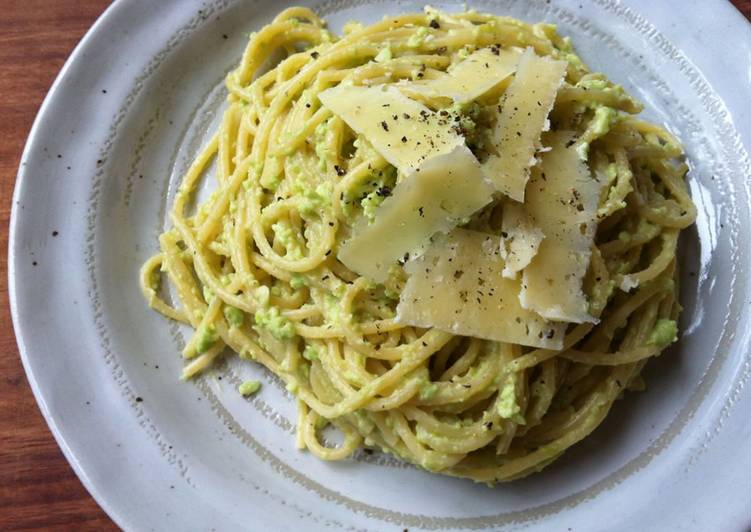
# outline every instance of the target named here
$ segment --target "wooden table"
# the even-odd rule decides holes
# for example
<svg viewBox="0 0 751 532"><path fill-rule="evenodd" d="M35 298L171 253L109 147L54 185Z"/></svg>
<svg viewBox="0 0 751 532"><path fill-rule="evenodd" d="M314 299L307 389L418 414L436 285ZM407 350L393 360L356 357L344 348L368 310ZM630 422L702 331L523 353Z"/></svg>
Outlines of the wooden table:
<svg viewBox="0 0 751 532"><path fill-rule="evenodd" d="M27 135L42 99L70 52L98 16L110 3L106 0L4 0L0 16L0 247L3 251L0 263L0 529L114 530L118 529L85 490L67 463L49 431L36 405L21 365L11 324L7 296L7 264L8 226L13 188L19 159ZM751 0L734 0L734 4L751 19Z"/></svg>

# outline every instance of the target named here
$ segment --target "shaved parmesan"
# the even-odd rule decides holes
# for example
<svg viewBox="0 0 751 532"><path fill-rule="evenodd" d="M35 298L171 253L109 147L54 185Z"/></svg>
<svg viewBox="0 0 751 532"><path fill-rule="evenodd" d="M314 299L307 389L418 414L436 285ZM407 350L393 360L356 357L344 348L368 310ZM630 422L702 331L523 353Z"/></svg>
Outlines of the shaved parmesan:
<svg viewBox="0 0 751 532"><path fill-rule="evenodd" d="M582 281L589 265L596 227L596 215L602 184L591 175L586 163L581 160L571 142L576 137L571 131L550 134L546 139L553 149L543 155L540 165L534 168L527 188L525 207L530 220L543 231L545 238L532 262L524 269L520 299L523 307L534 311L548 319L580 323L597 321L589 314L587 301L582 289Z"/></svg>
<svg viewBox="0 0 751 532"><path fill-rule="evenodd" d="M501 256L506 263L502 273L505 278L516 278L518 272L527 266L537 253L544 236L543 232L532 224L527 215L523 205L511 202L507 202L503 207L501 252Z"/></svg>
<svg viewBox="0 0 751 532"><path fill-rule="evenodd" d="M467 58L450 68L445 75L432 79L401 83L397 87L408 95L419 97L423 96L432 98L439 97L451 98L455 103L467 103L480 97L497 86L514 72L519 61L521 54L517 49L494 49L484 48L470 54Z"/></svg>
<svg viewBox="0 0 751 532"><path fill-rule="evenodd" d="M338 253L339 260L352 270L377 282L383 282L387 277L389 268L406 254L413 253L435 233L448 231L491 201L493 189L484 179L479 164L467 147L462 144L449 153L432 157L398 184L392 193L375 211L375 219L371 225L364 219L355 225L353 237L343 243Z"/></svg>
<svg viewBox="0 0 751 532"><path fill-rule="evenodd" d="M390 85L382 85L369 87L346 85L338 85L319 94L319 98L323 105L337 115L352 129L366 138L378 153L405 175L417 169L424 161L433 156L449 153L457 147L464 144L464 139L452 129L450 122L422 104L407 97Z"/></svg>
<svg viewBox="0 0 751 532"><path fill-rule="evenodd" d="M494 151L483 165L484 172L494 184L497 190L519 202L524 202L525 187L529 177L529 169L535 162L535 153L540 146L540 135L548 126L548 115L552 108L558 91L563 81L567 66L566 62L536 56L531 48L526 50L519 61L516 73L505 94L493 134L496 144Z"/></svg>
<svg viewBox="0 0 751 532"><path fill-rule="evenodd" d="M520 282L500 276L505 264L500 255L500 238L494 235L462 229L456 229L449 234L436 237L423 255L406 263L405 270L410 275L397 306L397 321L409 325L447 331L455 334L549 349L562 350L566 324L548 322L533 312L523 309L519 303Z"/></svg>

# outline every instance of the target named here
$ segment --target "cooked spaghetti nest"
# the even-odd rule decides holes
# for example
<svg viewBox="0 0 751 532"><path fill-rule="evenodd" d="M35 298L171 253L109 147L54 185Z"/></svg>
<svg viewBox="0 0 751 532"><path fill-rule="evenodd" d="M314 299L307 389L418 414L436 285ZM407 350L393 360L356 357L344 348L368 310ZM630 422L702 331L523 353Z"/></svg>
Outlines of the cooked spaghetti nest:
<svg viewBox="0 0 751 532"><path fill-rule="evenodd" d="M229 348L244 359L262 364L282 379L298 402L298 445L327 460L345 459L362 445L387 452L429 470L491 484L519 478L542 469L596 428L625 389L643 388L640 372L647 361L676 339L675 323L679 313L676 249L680 230L693 223L695 212L684 179L687 169L679 142L665 129L637 118L642 106L601 74L591 73L553 26L471 11L449 15L426 7L425 13L393 15L371 25L347 24L341 37L334 36L315 12L291 7L251 37L238 67L227 76L228 104L220 127L183 176L170 213L171 227L159 237L160 250L141 269L141 288L151 308L195 329L184 350L186 380L211 367ZM357 273L339 260L343 244L368 223L379 223L379 210L416 176L389 162L375 140L359 133L318 98L333 87L413 87L402 92L448 122L482 167L495 155L499 117L515 75L511 74L469 102L418 89L431 80L442 79L473 53L511 51L565 64L546 120L550 131L540 132L529 174L538 175L552 138L567 131L566 149L576 150L589 174L601 184L584 276L580 281L588 318L572 322L560 321L560 350L459 334L444 327L406 325L396 312L418 253L395 262L381 282ZM492 193L483 208L454 223L463 231L508 238L502 221L512 202L508 194ZM211 178L216 189L199 205L194 205L200 184ZM327 443L321 432L329 424L344 434L339 445Z"/></svg>

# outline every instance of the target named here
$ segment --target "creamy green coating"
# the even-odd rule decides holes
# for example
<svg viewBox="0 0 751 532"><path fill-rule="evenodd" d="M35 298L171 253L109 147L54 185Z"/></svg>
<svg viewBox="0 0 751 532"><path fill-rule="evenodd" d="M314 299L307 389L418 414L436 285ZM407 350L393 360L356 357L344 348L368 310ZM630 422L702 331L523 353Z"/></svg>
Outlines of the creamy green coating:
<svg viewBox="0 0 751 532"><path fill-rule="evenodd" d="M254 315L255 324L257 328L263 329L269 332L272 336L278 340L284 340L291 339L295 334L295 328L291 321L285 317L281 315L279 308L272 306L268 306L257 310Z"/></svg>
<svg viewBox="0 0 751 532"><path fill-rule="evenodd" d="M245 314L241 310L235 307L228 305L226 305L223 310L225 318L231 327L239 327L243 325Z"/></svg>
<svg viewBox="0 0 751 532"><path fill-rule="evenodd" d="M677 335L678 330L676 321L667 319L658 320L648 338L647 343L651 345L656 345L662 348L678 340Z"/></svg>
<svg viewBox="0 0 751 532"><path fill-rule="evenodd" d="M327 182L319 184L314 188L298 181L295 192L298 199L298 208L301 214L308 217L319 215L322 211L330 209L331 205L331 197L333 192L333 188L332 184Z"/></svg>
<svg viewBox="0 0 751 532"><path fill-rule="evenodd" d="M304 349L302 355L306 360L311 361L317 360L319 357L317 349L311 345L307 344Z"/></svg>
<svg viewBox="0 0 751 532"><path fill-rule="evenodd" d="M328 323L337 326L341 325L348 317L343 311L340 303L340 299L334 295L330 294L325 294L322 299L322 304L324 312L324 316L326 323Z"/></svg>
<svg viewBox="0 0 751 532"><path fill-rule="evenodd" d="M307 286L308 282L306 278L302 275L298 273L293 273L290 280L290 285L294 290L298 290L306 286Z"/></svg>
<svg viewBox="0 0 751 532"><path fill-rule="evenodd" d="M419 393L419 398L423 400L428 400L434 397L438 391L438 384L427 381L421 385Z"/></svg>
<svg viewBox="0 0 751 532"><path fill-rule="evenodd" d="M286 249L288 257L292 259L298 259L303 257L302 245L297 240L296 235L286 220L281 220L271 225L271 227L275 234L275 239L279 241Z"/></svg>
<svg viewBox="0 0 751 532"><path fill-rule="evenodd" d="M387 45L379 51L377 55L375 56L374 61L378 63L382 63L390 61L393 57L392 51L389 45Z"/></svg>
<svg viewBox="0 0 751 532"><path fill-rule="evenodd" d="M599 138L608 133L613 125L619 120L619 116L617 110L607 106L600 105L595 108L595 112L587 132L590 138L595 139ZM586 160L588 156L590 141L580 143L577 147L577 153L582 160Z"/></svg>
<svg viewBox="0 0 751 532"><path fill-rule="evenodd" d="M416 48L422 45L426 41L426 37L430 34L428 28L422 26L417 29L417 31L411 35L407 41L407 46L409 47Z"/></svg>
<svg viewBox="0 0 751 532"><path fill-rule="evenodd" d="M371 224L375 218L375 211L391 193L395 185L397 176L396 168L388 164L385 168L375 171L369 176L357 187L347 193L347 201L344 206L343 212L348 219L354 221L356 212L351 206L358 201L363 211L363 214Z"/></svg>
<svg viewBox="0 0 751 532"><path fill-rule="evenodd" d="M319 160L318 166L321 171L326 171L326 162L331 156L333 152L328 138L329 128L329 121L323 121L315 129L314 133L315 147L315 152Z"/></svg>
<svg viewBox="0 0 751 532"><path fill-rule="evenodd" d="M238 387L238 392L242 395L247 397L256 393L261 387L261 383L256 380L248 380L241 383Z"/></svg>
<svg viewBox="0 0 751 532"><path fill-rule="evenodd" d="M593 120L593 130L596 135L601 136L608 132L613 124L617 116L617 111L611 107L601 106L596 108Z"/></svg>
<svg viewBox="0 0 751 532"><path fill-rule="evenodd" d="M509 419L519 424L525 424L524 418L521 414L521 408L516 399L516 386L517 380L514 375L509 375L506 380L500 392L500 396L497 405L497 412L502 418Z"/></svg>
<svg viewBox="0 0 751 532"><path fill-rule="evenodd" d="M219 336L214 326L212 325L206 325L199 330L200 335L198 341L196 345L196 352L200 354L205 352L218 340Z"/></svg>
<svg viewBox="0 0 751 532"><path fill-rule="evenodd" d="M378 207L383 203L384 197L378 194L377 191L369 192L362 200L361 205L363 209L363 213L368 219L372 223L375 219L375 212Z"/></svg>
<svg viewBox="0 0 751 532"><path fill-rule="evenodd" d="M263 170L262 176L260 180L261 185L268 190L275 191L281 182L283 177L282 167L278 159L279 158L269 158Z"/></svg>
<svg viewBox="0 0 751 532"><path fill-rule="evenodd" d="M476 131L477 127L476 122L481 111L480 105L475 102L469 102L465 103L455 103L445 111L449 112L449 117L454 128L458 130L463 136L467 137L467 141L470 142L472 134Z"/></svg>

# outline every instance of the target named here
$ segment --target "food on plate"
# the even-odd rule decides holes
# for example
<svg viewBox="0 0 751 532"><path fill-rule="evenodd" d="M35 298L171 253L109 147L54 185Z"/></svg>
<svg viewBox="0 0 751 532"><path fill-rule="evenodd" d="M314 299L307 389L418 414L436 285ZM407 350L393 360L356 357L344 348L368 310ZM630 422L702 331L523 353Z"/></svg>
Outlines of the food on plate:
<svg viewBox="0 0 751 532"><path fill-rule="evenodd" d="M470 11L450 14L427 7L423 13L395 14L373 24L347 23L341 36L334 35L317 15L305 8L289 8L251 37L238 67L227 76L228 104L220 127L183 178L171 209L171 226L159 238L159 252L146 262L141 273L142 292L153 309L195 330L184 349L186 379L201 373L229 350L276 373L298 401L298 446L330 461L347 457L361 445L385 451L427 470L491 484L519 478L542 469L600 425L617 398L644 385L639 373L646 362L677 339L678 300L676 247L680 231L693 223L695 211L684 180L687 169L679 142L667 130L638 118L642 105L604 75L591 72L553 25ZM194 208L198 185L210 179L214 191ZM343 434L336 446L322 436L329 425ZM261 383L250 381L240 386L242 395L257 394Z"/></svg>

